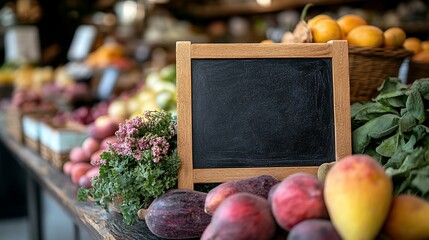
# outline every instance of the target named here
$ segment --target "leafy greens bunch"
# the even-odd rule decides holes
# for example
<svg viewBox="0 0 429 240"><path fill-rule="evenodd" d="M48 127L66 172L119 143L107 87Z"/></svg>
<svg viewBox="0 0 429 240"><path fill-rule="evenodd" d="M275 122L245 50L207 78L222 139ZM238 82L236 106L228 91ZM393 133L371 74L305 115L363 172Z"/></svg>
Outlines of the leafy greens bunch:
<svg viewBox="0 0 429 240"><path fill-rule="evenodd" d="M100 166L99 175L92 179L92 188L88 189L80 188L78 192L78 199L83 201L91 197L97 205L103 206L107 211L110 204L118 204L119 209L124 218L124 222L129 225L133 224L137 218L137 211L142 208L147 208L152 200L177 185L178 173L180 162L177 151L177 134L176 121L172 118L170 114L164 111L146 111L143 117L137 117L124 123L119 125L119 129L116 133L120 143L111 143L108 150L102 153L98 162L92 163Z"/></svg>
<svg viewBox="0 0 429 240"><path fill-rule="evenodd" d="M388 78L384 82L378 89L381 93L372 101L361 103L354 103L351 107L353 147L353 153L361 153L370 155L379 161L384 167L387 174L392 177L394 184L395 194L408 193L420 196L429 199L429 130L428 126L429 104L429 79L423 79L417 80L409 87L401 83L398 78Z"/></svg>

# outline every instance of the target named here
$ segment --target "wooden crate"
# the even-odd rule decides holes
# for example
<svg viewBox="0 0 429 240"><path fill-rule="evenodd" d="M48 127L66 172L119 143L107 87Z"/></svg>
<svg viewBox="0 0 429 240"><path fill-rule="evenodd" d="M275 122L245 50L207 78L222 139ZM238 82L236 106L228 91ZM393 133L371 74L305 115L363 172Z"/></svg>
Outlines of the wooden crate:
<svg viewBox="0 0 429 240"><path fill-rule="evenodd" d="M24 144L23 118L25 116L52 116L55 114L56 110L52 109L46 110L35 109L29 110L23 110L19 108L13 107L7 107L6 118L7 134L17 141Z"/></svg>
<svg viewBox="0 0 429 240"><path fill-rule="evenodd" d="M10 107L7 110L6 116L6 120L7 130L8 135L19 142L23 143L24 141L24 137L22 125L21 120L24 113L18 108Z"/></svg>
<svg viewBox="0 0 429 240"><path fill-rule="evenodd" d="M48 123L41 123L41 133L40 137L41 151L42 157L49 161L56 169L62 170L63 164L69 160L69 154L71 150L75 147L81 146L83 142L88 136L85 127L71 122L64 123L66 124L58 126Z"/></svg>
<svg viewBox="0 0 429 240"><path fill-rule="evenodd" d="M24 139L24 144L29 148L34 151L39 153L40 151L40 125L41 117L36 115L24 115L22 119L22 124Z"/></svg>

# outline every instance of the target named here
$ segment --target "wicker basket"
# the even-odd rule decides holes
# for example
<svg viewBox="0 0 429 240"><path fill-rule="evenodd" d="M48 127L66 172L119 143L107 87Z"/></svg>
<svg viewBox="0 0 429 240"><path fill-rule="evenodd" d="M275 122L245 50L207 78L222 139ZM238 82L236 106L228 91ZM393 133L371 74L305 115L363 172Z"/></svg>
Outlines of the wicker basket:
<svg viewBox="0 0 429 240"><path fill-rule="evenodd" d="M43 159L44 159L49 162L51 162L51 150L46 146L44 144L40 143L40 153Z"/></svg>
<svg viewBox="0 0 429 240"><path fill-rule="evenodd" d="M410 84L414 82L415 80L423 78L429 78L429 63L422 63L410 61L409 63L408 70L407 79L407 83Z"/></svg>
<svg viewBox="0 0 429 240"><path fill-rule="evenodd" d="M8 135L19 142L22 143L24 142L24 136L22 124L21 122L23 114L25 114L18 108L10 107L7 109L6 116L6 127Z"/></svg>
<svg viewBox="0 0 429 240"><path fill-rule="evenodd" d="M49 151L51 151L50 154L51 158L50 161L53 166L57 169L62 171L64 163L68 161L69 161L69 152L60 152L62 153L55 152L51 150L48 148Z"/></svg>
<svg viewBox="0 0 429 240"><path fill-rule="evenodd" d="M349 56L350 78L350 102L367 101L369 100L377 95L377 89L387 77L397 77L398 75L400 66L405 58L412 55L412 52L402 49L375 48L367 47L359 47L349 46Z"/></svg>
<svg viewBox="0 0 429 240"><path fill-rule="evenodd" d="M57 169L62 171L62 170L64 163L68 161L69 159L69 152L63 152L59 153L52 150L48 147L43 144L40 144L40 151L42 158L48 161L51 165Z"/></svg>
<svg viewBox="0 0 429 240"><path fill-rule="evenodd" d="M52 166L53 166L59 170L61 170L65 162L69 161L69 155L71 150L75 147L81 146L82 142L87 138L86 128L84 126L69 122L59 125L53 124L49 122L43 122L41 125L41 134L40 138L41 152L42 157L50 162Z"/></svg>
<svg viewBox="0 0 429 240"><path fill-rule="evenodd" d="M13 107L9 107L7 108L6 117L7 133L13 138L19 142L24 144L24 139L23 122L22 122L24 115L32 116L36 117L47 116L45 115L51 116L55 114L56 110L53 109L49 110L30 110L24 111L19 108Z"/></svg>
<svg viewBox="0 0 429 240"><path fill-rule="evenodd" d="M24 138L24 142L27 147L32 150L38 153L40 152L40 141L38 140L33 139L29 137L25 136Z"/></svg>

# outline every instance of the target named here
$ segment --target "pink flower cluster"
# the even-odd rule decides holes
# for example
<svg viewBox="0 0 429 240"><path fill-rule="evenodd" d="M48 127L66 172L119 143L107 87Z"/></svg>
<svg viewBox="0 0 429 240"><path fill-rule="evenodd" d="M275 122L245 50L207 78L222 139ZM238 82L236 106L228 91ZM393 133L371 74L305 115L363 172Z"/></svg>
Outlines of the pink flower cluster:
<svg viewBox="0 0 429 240"><path fill-rule="evenodd" d="M113 151L119 155L132 156L138 161L142 160L151 160L157 163L165 156L169 153L170 145L169 140L173 138L176 134L175 122L171 120L169 115L166 112L148 111L144 113L144 118L138 116L131 120L126 120L125 124L119 124L119 130L115 133L119 140L119 143L111 143L109 150Z"/></svg>
<svg viewBox="0 0 429 240"><path fill-rule="evenodd" d="M91 160L91 162L90 162L93 166L97 166L104 165L106 164L106 160L104 159L94 159L96 160Z"/></svg>

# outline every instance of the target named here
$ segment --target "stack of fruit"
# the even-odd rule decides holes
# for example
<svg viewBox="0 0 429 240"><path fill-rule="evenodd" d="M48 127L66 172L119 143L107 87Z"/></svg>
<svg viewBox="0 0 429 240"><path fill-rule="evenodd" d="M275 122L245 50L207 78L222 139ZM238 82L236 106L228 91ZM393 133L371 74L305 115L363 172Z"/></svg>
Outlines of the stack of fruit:
<svg viewBox="0 0 429 240"><path fill-rule="evenodd" d="M89 55L86 60L85 63L88 67L93 68L97 68L116 67L122 69L128 69L134 65L131 59L127 57L126 52L124 46L116 42L112 41L113 42L107 42L102 45Z"/></svg>
<svg viewBox="0 0 429 240"><path fill-rule="evenodd" d="M175 116L177 111L176 86L176 72L175 65L173 64L164 67L158 71L153 71L147 75L144 85L136 92L127 96L127 94L112 101L107 112L109 116L120 121L128 118L132 119L136 116L141 116L144 111L149 110L158 110L162 109L172 113Z"/></svg>
<svg viewBox="0 0 429 240"><path fill-rule="evenodd" d="M63 170L66 175L70 175L73 182L77 185L83 187L90 188L91 186L92 177L98 175L99 163L101 153L109 148L109 143L116 143L118 140L115 134L118 128L118 123L108 116L104 115L99 117L92 123L88 125L87 129L88 137L82 142L81 146L77 146L72 149L69 154L69 160L64 163Z"/></svg>
<svg viewBox="0 0 429 240"><path fill-rule="evenodd" d="M410 37L405 40L404 44L404 48L408 50L413 52L413 55L410 60L408 72L408 77L407 82L410 83L414 82L416 79L425 78L429 77L429 41L422 41L419 39L414 37Z"/></svg>
<svg viewBox="0 0 429 240"><path fill-rule="evenodd" d="M406 38L406 35L403 29L397 27L393 27L383 31L379 27L367 24L367 21L362 17L353 14L345 15L336 20L327 15L322 14L316 16L308 21L308 26L312 32L313 42L320 43L326 42L332 40L339 40L344 39L348 41L349 45L361 47L374 47L401 48Z"/></svg>
<svg viewBox="0 0 429 240"><path fill-rule="evenodd" d="M155 200L148 209L139 210L139 217L145 220L150 230L157 236L170 239L178 239L199 237L203 239L290 239L317 239L321 240L350 239L429 239L429 202L412 195L393 195L392 181L378 162L368 155L350 155L332 164L325 177L319 179L312 175L304 173L295 173L280 181L271 176L266 175L245 179L225 182L210 190L208 194L189 190L172 190Z"/></svg>

